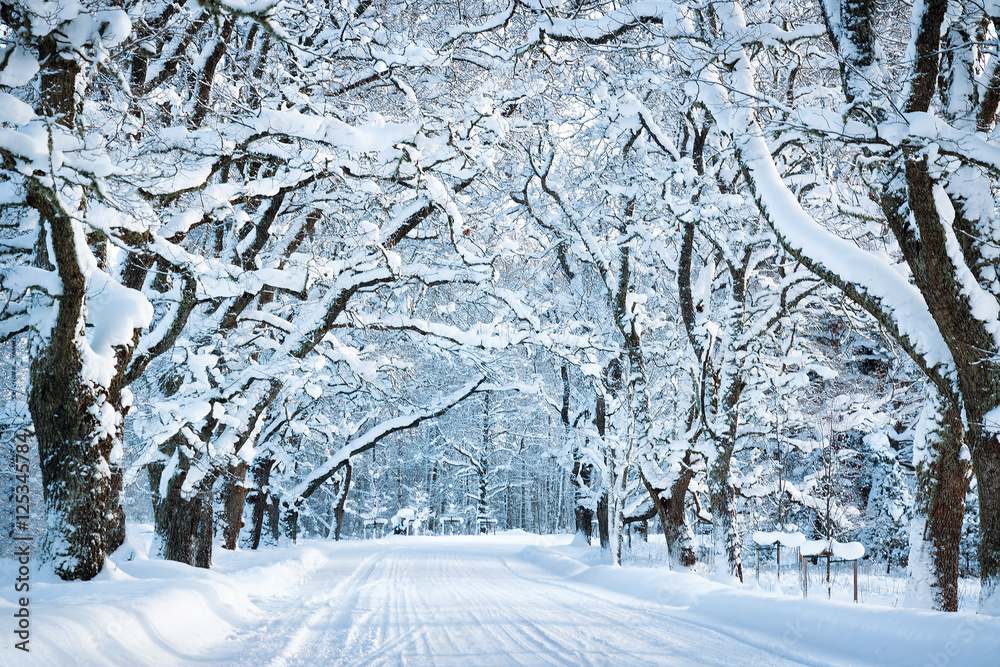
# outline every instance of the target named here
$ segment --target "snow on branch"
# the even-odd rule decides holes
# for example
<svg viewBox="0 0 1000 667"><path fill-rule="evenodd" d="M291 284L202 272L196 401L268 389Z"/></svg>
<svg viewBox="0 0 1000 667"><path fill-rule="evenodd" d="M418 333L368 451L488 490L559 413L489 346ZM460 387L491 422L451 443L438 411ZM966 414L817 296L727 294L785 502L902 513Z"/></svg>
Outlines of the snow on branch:
<svg viewBox="0 0 1000 667"><path fill-rule="evenodd" d="M370 429L364 434L343 447L331 456L326 462L315 469L285 495L285 503L289 505L298 504L305 500L354 456L369 450L386 437L394 433L414 427L427 420L437 418L476 392L486 381L486 376L480 376L453 393L443 397L431 406L421 411L387 420Z"/></svg>
<svg viewBox="0 0 1000 667"><path fill-rule="evenodd" d="M517 1L511 1L507 8L486 20L482 25L473 27L465 26L455 26L446 28L446 32L449 36L449 41L444 45L446 46L463 36L468 35L474 35L492 31L506 26L514 16L515 10L518 5Z"/></svg>
<svg viewBox="0 0 1000 667"><path fill-rule="evenodd" d="M752 67L745 51L740 50L730 61L726 83L717 77L701 87L700 96L725 131L732 135L742 165L759 207L785 247L812 270L835 284L875 316L886 326L897 332L916 361L930 373L935 369L945 376L954 366L951 353L920 292L906 277L882 259L831 233L809 215L783 181L764 138L760 125L750 109L740 105L739 100L759 97L752 79ZM734 2L719 7L719 17L726 35L740 35L745 29L742 12Z"/></svg>
<svg viewBox="0 0 1000 667"><path fill-rule="evenodd" d="M547 36L555 41L570 42L578 41L593 45L606 44L635 28L645 25L669 26L672 31L691 34L690 23L676 2L644 1L628 4L599 17L584 19L577 18L571 19L555 18L548 16L541 17L529 34L529 38L535 37L534 41L540 41L542 36Z"/></svg>

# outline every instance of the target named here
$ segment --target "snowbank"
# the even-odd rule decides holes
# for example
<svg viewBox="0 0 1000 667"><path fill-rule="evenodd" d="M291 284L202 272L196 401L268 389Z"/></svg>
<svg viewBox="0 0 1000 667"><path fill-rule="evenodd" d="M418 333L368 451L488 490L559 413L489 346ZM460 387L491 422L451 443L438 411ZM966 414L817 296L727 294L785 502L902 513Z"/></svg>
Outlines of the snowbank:
<svg viewBox="0 0 1000 667"><path fill-rule="evenodd" d="M29 594L31 619L30 652L23 663L42 665L166 665L199 661L204 654L260 624L263 614L248 596L274 597L286 595L328 560L321 552L307 546L251 552L216 552L216 564L211 571L147 557L151 527L137 524L129 527L129 542L113 555L104 571L90 582L63 582L45 572L33 571ZM0 664L18 664L22 653L13 647L17 637L5 628L0 643ZM11 619L19 596L9 584L0 591L0 617ZM17 565L9 560L0 560L0 580L11 582Z"/></svg>
<svg viewBox="0 0 1000 667"><path fill-rule="evenodd" d="M119 562L111 561L97 578L88 582L62 582L50 574L34 571L30 584L30 665L110 665L171 664L196 660L203 652L255 622L260 613L248 598L243 586L225 575L176 563L147 559L144 548L119 550ZM0 645L0 663L15 664L22 655L12 644L18 640L8 625ZM12 586L4 586L0 598L0 617L11 619L19 595ZM10 582L14 571L12 560L0 561L4 581ZM141 542L143 536L133 536L132 543Z"/></svg>
<svg viewBox="0 0 1000 667"><path fill-rule="evenodd" d="M966 612L949 613L821 600L805 600L736 588L708 580L694 573L607 565L588 566L573 556L580 552L574 548L531 546L521 553L525 560L573 583L588 586L599 596L626 596L655 605L652 610L712 628L723 634L800 662L834 664L925 665L995 665L1000 654L1000 619Z"/></svg>

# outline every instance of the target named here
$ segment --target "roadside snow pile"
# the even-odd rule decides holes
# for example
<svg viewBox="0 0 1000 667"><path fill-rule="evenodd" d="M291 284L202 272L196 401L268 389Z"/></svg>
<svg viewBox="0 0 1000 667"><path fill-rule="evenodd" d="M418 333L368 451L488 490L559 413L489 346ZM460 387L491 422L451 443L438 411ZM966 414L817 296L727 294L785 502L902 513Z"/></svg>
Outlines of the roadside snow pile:
<svg viewBox="0 0 1000 667"><path fill-rule="evenodd" d="M822 600L809 600L742 589L708 580L697 574L641 567L586 566L587 556L577 547L548 547L530 546L520 554L524 560L565 579L566 583L585 585L597 595L615 598L622 595L654 604L654 609L683 621L713 628L725 635L795 660L806 654L823 664L938 665L996 665L1000 649L1000 619L968 612L949 613Z"/></svg>
<svg viewBox="0 0 1000 667"><path fill-rule="evenodd" d="M4 586L0 595L0 617L11 619L20 595L30 599L30 654L24 656L26 662L42 665L109 665L174 664L197 661L206 651L258 624L262 615L247 595L275 595L300 579L319 562L318 552L300 548L292 555L281 549L247 555L238 574L231 575L147 557L150 526L129 526L129 541L112 557L99 577L87 582L63 582L44 572L33 570L29 593L16 593L13 586ZM12 647L17 637L5 631L0 646L0 663L16 664L21 652ZM11 583L17 565L9 560L0 560L0 579Z"/></svg>

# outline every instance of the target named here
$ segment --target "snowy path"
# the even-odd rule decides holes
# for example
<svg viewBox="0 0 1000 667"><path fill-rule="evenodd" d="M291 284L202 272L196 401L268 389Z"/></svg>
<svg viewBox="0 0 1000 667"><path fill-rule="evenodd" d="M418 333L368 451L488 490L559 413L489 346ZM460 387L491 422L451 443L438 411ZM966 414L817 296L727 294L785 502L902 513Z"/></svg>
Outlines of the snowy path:
<svg viewBox="0 0 1000 667"><path fill-rule="evenodd" d="M494 540L452 538L444 549L440 538L398 538L374 553L367 547L338 550L339 558L317 569L298 588L299 597L254 600L273 622L240 639L233 653L217 655L219 661L251 665L522 665L768 665L803 664L801 657L793 662L764 649L749 645L714 630L672 617L663 607L607 591L572 585L531 562L530 555L519 554L525 545L523 541L503 545Z"/></svg>
<svg viewBox="0 0 1000 667"><path fill-rule="evenodd" d="M149 526L132 526L128 545L94 581L66 583L40 573L31 575L31 656L14 649L13 619L18 595L11 584L17 563L0 560L0 619L0 665L116 667L142 665L238 665L277 667L348 665L503 667L511 665L609 665L629 667L648 665L806 665L995 666L1000 652L1000 619L963 612L954 614L800 598L799 593L773 594L711 582L696 574L641 567L618 568L594 563L598 549L570 546L570 536L543 537L516 532L486 537L402 537L338 543L308 540L299 545L255 551L217 552L211 571L148 558Z"/></svg>

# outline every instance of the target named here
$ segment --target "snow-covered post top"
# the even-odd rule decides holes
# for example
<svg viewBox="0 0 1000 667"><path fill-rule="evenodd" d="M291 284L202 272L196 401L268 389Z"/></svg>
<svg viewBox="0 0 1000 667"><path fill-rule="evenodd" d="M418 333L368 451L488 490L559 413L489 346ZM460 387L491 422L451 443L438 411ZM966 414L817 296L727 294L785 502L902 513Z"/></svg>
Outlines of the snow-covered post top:
<svg viewBox="0 0 1000 667"><path fill-rule="evenodd" d="M792 548L799 547L806 541L804 535L799 531L788 533L777 531L772 532L764 531L755 531L753 534L753 539L756 544L762 546L768 546L776 544Z"/></svg>
<svg viewBox="0 0 1000 667"><path fill-rule="evenodd" d="M799 547L802 556L831 556L845 560L851 561L861 559L865 553L865 547L859 542L851 542L841 543L834 539L825 539L821 540L804 540Z"/></svg>

